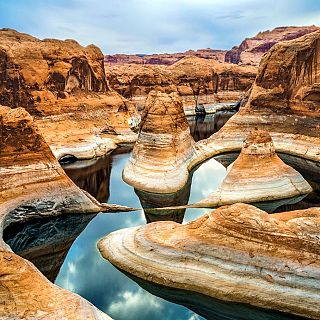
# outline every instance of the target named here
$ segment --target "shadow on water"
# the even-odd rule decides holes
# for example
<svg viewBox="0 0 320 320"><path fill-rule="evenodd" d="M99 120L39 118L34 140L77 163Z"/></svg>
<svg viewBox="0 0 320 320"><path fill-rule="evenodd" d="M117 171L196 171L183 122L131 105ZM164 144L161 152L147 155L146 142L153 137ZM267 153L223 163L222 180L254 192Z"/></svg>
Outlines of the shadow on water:
<svg viewBox="0 0 320 320"><path fill-rule="evenodd" d="M299 319L276 312L259 309L242 304L228 303L180 290L175 290L153 285L137 279L130 279L101 257L96 246L98 240L113 231L160 220L173 220L180 223L188 222L211 210L207 209L185 209L166 212L166 215L154 215L151 209L157 207L183 205L201 200L217 189L226 174L226 167L238 157L237 153L220 155L203 163L194 170L188 184L177 193L169 195L153 194L134 189L122 181L122 171L133 147L121 147L107 156L91 161L78 161L64 166L66 172L77 185L90 193L100 201L136 207L142 206L145 212L89 215L71 215L52 218L37 219L23 224L10 224L4 231L4 239L15 252L34 263L47 278L62 287L79 294L110 315L117 320L151 319L155 320L166 319L170 320L183 319L199 320L203 317L209 319L284 319ZM319 185L320 170L319 164L287 155L280 155L286 163L296 168L313 186L314 192L295 204L282 203L277 206L276 212L312 207L320 204ZM214 124L208 125L205 120L194 119L194 127L190 124L195 139L205 137L221 126L217 117Z"/></svg>

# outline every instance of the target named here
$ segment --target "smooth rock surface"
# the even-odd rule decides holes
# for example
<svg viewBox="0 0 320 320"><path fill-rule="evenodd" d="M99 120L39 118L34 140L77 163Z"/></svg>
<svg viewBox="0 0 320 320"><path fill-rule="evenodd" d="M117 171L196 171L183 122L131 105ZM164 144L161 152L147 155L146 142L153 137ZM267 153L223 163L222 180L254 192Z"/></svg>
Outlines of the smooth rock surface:
<svg viewBox="0 0 320 320"><path fill-rule="evenodd" d="M220 131L209 138L198 143L199 159L209 157L217 153L217 149L227 148L229 151L240 150L244 139L253 128L263 129L269 132L273 140L277 152L287 153L307 159L319 161L320 151L320 102L319 97L320 93L318 83L320 75L320 31L303 36L297 39L276 44L263 58L260 65L257 77L245 101L236 115L232 117Z"/></svg>
<svg viewBox="0 0 320 320"><path fill-rule="evenodd" d="M182 101L176 93L169 94L153 91L149 93L141 123L138 139L133 149L133 152L126 165L123 172L123 177L124 181L138 189L150 192L161 193L173 193L181 189L186 185L189 176L188 165L193 155L195 143L190 133L190 129L183 111Z"/></svg>
<svg viewBox="0 0 320 320"><path fill-rule="evenodd" d="M267 132L260 130L253 130L249 135L245 141L241 152L237 159L229 166L227 175L217 190L204 199L195 204L207 207L213 207L240 202L249 203L255 203L267 201L272 201L305 195L311 192L312 188L299 172L287 165L277 156L271 137Z"/></svg>
<svg viewBox="0 0 320 320"><path fill-rule="evenodd" d="M102 255L118 268L139 278L169 287L196 292L221 300L245 303L263 308L277 310L314 319L320 319L320 260L319 241L320 213L319 208L288 212L271 215L255 207L244 204L234 204L234 205L222 207L183 226L173 222L156 222L143 226L119 230L110 234L97 244Z"/></svg>
<svg viewBox="0 0 320 320"><path fill-rule="evenodd" d="M44 277L34 265L13 253L8 245L3 242L2 236L4 228L12 223L21 223L34 218L55 216L65 213L96 213L102 211L126 210L126 207L108 204L102 204L77 187L66 175L45 141L29 113L23 108L12 109L8 107L0 106L0 245L0 302L0 319L111 319L84 299L72 293L55 286Z"/></svg>

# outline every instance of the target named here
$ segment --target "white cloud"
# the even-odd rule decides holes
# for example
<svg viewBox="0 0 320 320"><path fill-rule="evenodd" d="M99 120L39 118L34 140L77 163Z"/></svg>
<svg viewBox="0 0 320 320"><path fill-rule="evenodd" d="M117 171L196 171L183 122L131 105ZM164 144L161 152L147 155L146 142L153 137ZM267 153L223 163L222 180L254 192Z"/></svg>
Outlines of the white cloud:
<svg viewBox="0 0 320 320"><path fill-rule="evenodd" d="M297 0L270 0L266 2L251 0L175 0L125 0L121 1L111 0L68 0L70 1L54 0L43 1L37 0L17 0L15 1L0 1L0 27L11 27L23 32L31 33L41 38L47 37L54 38L74 38L84 45L95 43L106 53L135 53L172 52L209 47L227 49L241 42L245 37L252 36L257 32L283 25L292 25L315 24L319 23L320 8L318 0L301 1Z"/></svg>
<svg viewBox="0 0 320 320"><path fill-rule="evenodd" d="M108 309L108 313L112 314L114 317L119 318L130 320L131 319L136 319L137 313L141 319L147 319L151 315L162 311L163 306L156 297L146 292L139 288L137 292L125 291L119 295L118 300L111 303ZM132 318L129 316L132 315Z"/></svg>

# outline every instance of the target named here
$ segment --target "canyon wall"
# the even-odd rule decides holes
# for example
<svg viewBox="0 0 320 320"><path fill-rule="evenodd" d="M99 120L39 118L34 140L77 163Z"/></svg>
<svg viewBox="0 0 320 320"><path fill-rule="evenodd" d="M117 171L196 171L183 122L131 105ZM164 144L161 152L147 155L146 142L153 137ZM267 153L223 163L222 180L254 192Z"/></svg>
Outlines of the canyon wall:
<svg viewBox="0 0 320 320"><path fill-rule="evenodd" d="M231 64L218 62L212 59L206 59L195 57L186 57L169 66L135 65L118 65L106 66L106 73L109 85L115 90L125 97L137 101L144 101L148 93L153 90L162 91L168 93L175 91L181 95L184 101L184 105L193 105L201 103L209 103L218 102L237 101L246 90L249 89L255 78L257 69L254 67L242 67Z"/></svg>
<svg viewBox="0 0 320 320"><path fill-rule="evenodd" d="M216 60L220 62L224 62L225 58L226 50L216 50L208 48L207 49L191 50L181 53L174 53L152 54L123 54L105 55L104 60L105 64L136 64L167 65L171 65L181 59L190 56L194 56L206 59L212 59Z"/></svg>
<svg viewBox="0 0 320 320"><path fill-rule="evenodd" d="M303 36L297 39L276 44L262 59L257 77L246 99L237 114L229 120L219 133L212 136L202 143L206 151L210 144L215 145L220 142L227 143L234 149L240 148L243 141L251 130L256 127L268 131L272 137L277 151L291 154L318 161L320 152L320 120L319 81L320 73L319 69L320 57L320 31Z"/></svg>
<svg viewBox="0 0 320 320"><path fill-rule="evenodd" d="M319 30L319 27L313 26L299 27L295 27L278 27L270 31L259 32L256 36L243 40L240 45L234 47L225 54L225 62L227 62L242 65L249 65L258 66L263 55L271 49L276 43L289 40L295 39L309 33Z"/></svg>
<svg viewBox="0 0 320 320"><path fill-rule="evenodd" d="M13 108L24 107L35 119L46 140L50 145L56 157L59 158L67 154L82 158L89 158L103 154L116 147L116 142L134 142L137 136L131 130L139 121L134 105L116 93L111 91L107 85L104 68L103 55L98 47L91 45L83 47L73 40L62 41L53 39L40 40L31 36L9 29L0 29L0 104Z"/></svg>

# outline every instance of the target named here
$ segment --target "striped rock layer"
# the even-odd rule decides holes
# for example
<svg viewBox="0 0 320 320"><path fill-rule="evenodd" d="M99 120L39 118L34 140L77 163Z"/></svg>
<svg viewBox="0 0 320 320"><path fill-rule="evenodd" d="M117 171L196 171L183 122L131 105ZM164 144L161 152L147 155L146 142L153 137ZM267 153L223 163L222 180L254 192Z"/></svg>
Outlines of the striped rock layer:
<svg viewBox="0 0 320 320"><path fill-rule="evenodd" d="M190 133L189 127L183 110L182 101L176 93L169 94L153 91L148 96L145 110L142 119L138 140L135 145L132 154L125 167L123 173L123 177L124 181L138 189L150 192L163 193L172 193L182 189L187 182L189 174L188 167L190 161L194 153L194 147L195 143Z"/></svg>
<svg viewBox="0 0 320 320"><path fill-rule="evenodd" d="M206 198L196 204L213 207L240 202L251 203L283 199L305 195L311 192L312 188L299 172L284 163L277 155L271 138L268 132L260 130L253 130L244 142L242 150L238 158L229 166L227 175L217 190Z"/></svg>
<svg viewBox="0 0 320 320"><path fill-rule="evenodd" d="M93 213L103 211L122 210L126 208L106 204L102 204L77 187L66 175L43 138L29 113L23 108L12 109L0 106L0 302L0 319L9 319L111 319L82 298L56 286L47 280L33 264L14 254L9 246L2 239L3 229L10 224L15 222L20 223L36 217L48 217L66 213Z"/></svg>
<svg viewBox="0 0 320 320"><path fill-rule="evenodd" d="M262 59L259 68L258 74L254 83L238 113L228 121L226 125L217 133L213 135L205 141L198 143L197 147L203 151L198 156L204 158L212 156L220 145L233 150L240 149L245 138L254 127L270 132L277 152L281 152L299 156L306 159L318 161L320 154L320 89L319 85L320 73L320 30L296 39L279 43L273 46Z"/></svg>
<svg viewBox="0 0 320 320"><path fill-rule="evenodd" d="M269 215L265 212L252 206L244 204L222 207L185 225L181 225L174 222L157 222L142 226L120 230L110 234L97 244L102 255L117 267L126 272L144 280L169 287L191 291L222 300L248 304L268 309L271 309L320 320L320 252L319 248L320 212L318 208Z"/></svg>

